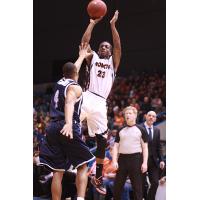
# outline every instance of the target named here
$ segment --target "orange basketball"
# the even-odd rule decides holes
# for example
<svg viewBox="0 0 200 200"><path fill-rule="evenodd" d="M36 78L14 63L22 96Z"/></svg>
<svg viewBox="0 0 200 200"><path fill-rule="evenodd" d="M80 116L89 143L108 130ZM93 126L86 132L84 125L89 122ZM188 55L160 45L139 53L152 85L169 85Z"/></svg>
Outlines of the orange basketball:
<svg viewBox="0 0 200 200"><path fill-rule="evenodd" d="M107 7L105 3L101 0L93 0L88 4L87 9L88 15L93 19L95 19L105 16L105 15L107 12Z"/></svg>

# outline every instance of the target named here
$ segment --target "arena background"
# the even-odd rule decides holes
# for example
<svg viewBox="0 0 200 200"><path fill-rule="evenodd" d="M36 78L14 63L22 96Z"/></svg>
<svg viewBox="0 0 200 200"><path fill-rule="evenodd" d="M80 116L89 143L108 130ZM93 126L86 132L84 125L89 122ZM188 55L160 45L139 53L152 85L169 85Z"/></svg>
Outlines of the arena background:
<svg viewBox="0 0 200 200"><path fill-rule="evenodd" d="M117 27L120 34L122 47L122 57L120 67L118 72L118 76L123 75L128 75L132 71L145 71L149 73L156 72L154 71L165 73L166 67L166 0L144 0L140 1L120 0L105 0L108 10L107 14L101 22L94 28L91 44L92 48L96 50L100 41L107 40L112 42L111 33L109 25L109 21L113 15L115 10L119 9L119 19L117 23ZM64 62L68 60L76 60L78 53L78 47L83 33L89 21L86 9L89 0L73 0L68 1L64 0L55 1L41 0L34 0L33 5L34 12L33 13L33 37L33 51L33 59L34 84L56 81L60 77L61 67Z"/></svg>
<svg viewBox="0 0 200 200"><path fill-rule="evenodd" d="M195 167L199 164L199 157L197 154L199 150L199 136L196 125L199 123L199 114L196 104L200 101L199 90L199 68L200 64L199 53L200 40L199 19L199 7L200 2L195 0L186 1L182 0L167 0L167 59L167 135L167 153L168 157L167 162L168 166L167 175L167 198L171 200L184 199L196 199L199 195L199 176ZM1 44L0 48L1 52L1 74L0 84L2 96L0 100L2 107L1 106L2 138L0 147L2 164L0 168L2 172L1 177L3 183L1 186L1 196L5 199L15 198L16 199L32 199L32 155L32 121L32 102L33 73L33 2L25 0L11 0L1 2L1 10L0 14L1 26ZM51 2L46 0L45 10ZM71 1L67 1L67 5L70 6ZM36 4L38 1L34 1L34 8Z"/></svg>
<svg viewBox="0 0 200 200"><path fill-rule="evenodd" d="M33 4L33 71L34 113L37 117L34 116L34 151L39 147L35 146L35 136L40 139L36 143L41 143L43 139L44 130L46 123L46 114L42 116L44 112L48 112L49 104L49 96L52 91L51 88L54 82L58 80L62 75L62 65L68 61L75 61L78 55L78 48L83 34L89 22L89 18L86 9L89 0L82 1L78 0L69 1L63 0L58 2L43 0L44 1L35 0ZM128 0L118 1L120 0L106 0L108 11L106 16L95 26L90 44L94 50L97 50L98 46L101 41L107 40L112 43L111 31L109 22L113 15L115 10L119 10L119 18L116 25L121 38L122 52L122 57L117 75L119 79L117 84L120 83L120 76L125 83L131 77L139 76L139 82L144 74L145 77L152 76L156 80L163 80L165 83L166 65L166 2L157 0L132 1ZM165 153L166 131L166 124L165 120L166 116L166 99L165 92L163 97L162 95L163 108L160 112L162 118L159 122L158 126L161 130L161 138ZM38 191L34 183L34 192L37 196ZM161 90L166 89L164 84ZM141 81L136 84L142 84ZM114 124L113 129L117 127ZM92 144L89 140L88 144ZM145 82L146 86L149 84ZM40 185L39 190L41 190Z"/></svg>

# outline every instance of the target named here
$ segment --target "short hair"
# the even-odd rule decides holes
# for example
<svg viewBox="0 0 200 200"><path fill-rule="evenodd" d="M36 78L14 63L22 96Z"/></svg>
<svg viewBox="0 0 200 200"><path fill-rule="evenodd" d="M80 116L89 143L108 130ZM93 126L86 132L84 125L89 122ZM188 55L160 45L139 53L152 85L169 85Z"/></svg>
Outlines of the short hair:
<svg viewBox="0 0 200 200"><path fill-rule="evenodd" d="M127 110L132 110L135 115L136 113L136 116L138 112L136 108L132 106L128 106L123 109L123 113L124 115Z"/></svg>
<svg viewBox="0 0 200 200"><path fill-rule="evenodd" d="M64 64L62 69L64 77L67 78L73 78L75 71L76 73L75 69L76 71L76 67L72 62L68 62Z"/></svg>
<svg viewBox="0 0 200 200"><path fill-rule="evenodd" d="M112 54L113 49L112 44L108 41L103 41L99 44L99 48L101 44L105 42L109 44L110 46L110 50Z"/></svg>
<svg viewBox="0 0 200 200"><path fill-rule="evenodd" d="M152 111L148 111L147 114L148 115L152 113L156 116L154 117L157 117L157 115L155 111L151 110Z"/></svg>

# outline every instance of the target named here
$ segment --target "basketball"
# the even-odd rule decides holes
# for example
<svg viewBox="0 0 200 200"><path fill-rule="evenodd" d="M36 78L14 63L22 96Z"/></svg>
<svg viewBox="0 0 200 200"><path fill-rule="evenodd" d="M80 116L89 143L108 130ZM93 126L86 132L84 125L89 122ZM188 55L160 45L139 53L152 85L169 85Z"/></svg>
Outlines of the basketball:
<svg viewBox="0 0 200 200"><path fill-rule="evenodd" d="M87 9L88 15L93 19L95 19L105 16L105 15L107 12L107 7L105 3L101 0L93 0L88 4Z"/></svg>

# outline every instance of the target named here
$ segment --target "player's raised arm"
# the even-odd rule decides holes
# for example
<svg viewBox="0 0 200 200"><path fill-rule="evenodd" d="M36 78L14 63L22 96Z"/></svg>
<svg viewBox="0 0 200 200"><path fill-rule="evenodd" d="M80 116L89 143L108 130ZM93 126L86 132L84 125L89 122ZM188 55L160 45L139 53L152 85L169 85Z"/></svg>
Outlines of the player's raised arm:
<svg viewBox="0 0 200 200"><path fill-rule="evenodd" d="M113 41L113 59L115 71L116 72L119 66L121 57L121 46L120 37L115 25L116 21L118 20L118 16L119 14L118 10L116 11L115 12L115 13L113 17L110 21L111 28Z"/></svg>
<svg viewBox="0 0 200 200"><path fill-rule="evenodd" d="M89 43L90 41L92 32L94 27L103 17L101 17L97 19L90 19L90 22L85 32L82 37L81 43Z"/></svg>
<svg viewBox="0 0 200 200"><path fill-rule="evenodd" d="M86 59L92 55L93 54L89 51L90 47L87 43L81 43L81 45L79 47L79 57L74 64L77 68L77 72L79 72L81 66L84 59Z"/></svg>

